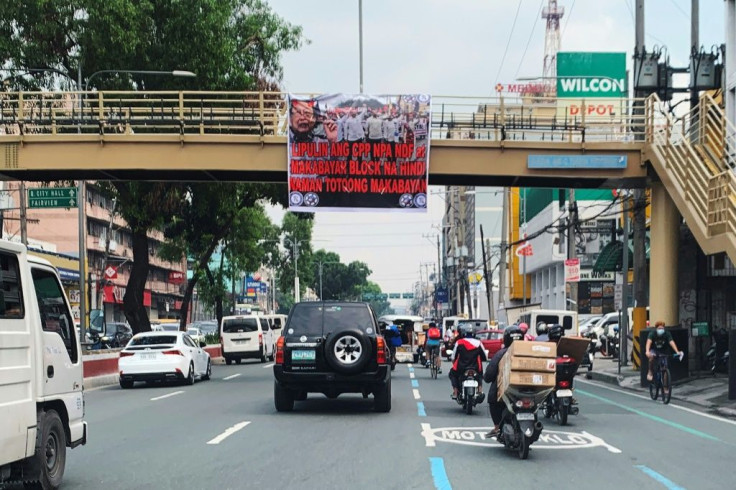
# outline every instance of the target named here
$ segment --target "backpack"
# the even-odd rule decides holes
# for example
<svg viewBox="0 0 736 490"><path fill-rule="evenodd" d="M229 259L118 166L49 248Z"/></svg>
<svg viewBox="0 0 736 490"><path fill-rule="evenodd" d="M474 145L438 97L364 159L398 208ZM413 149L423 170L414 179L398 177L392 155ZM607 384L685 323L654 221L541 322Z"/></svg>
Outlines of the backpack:
<svg viewBox="0 0 736 490"><path fill-rule="evenodd" d="M438 328L434 327L433 327L428 330L427 334L429 339L437 340L441 338L441 334Z"/></svg>

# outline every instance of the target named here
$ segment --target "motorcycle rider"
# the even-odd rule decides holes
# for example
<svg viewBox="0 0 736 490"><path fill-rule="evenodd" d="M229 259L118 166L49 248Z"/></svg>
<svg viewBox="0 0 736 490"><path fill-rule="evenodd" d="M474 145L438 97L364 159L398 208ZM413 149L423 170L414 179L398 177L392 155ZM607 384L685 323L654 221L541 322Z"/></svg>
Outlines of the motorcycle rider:
<svg viewBox="0 0 736 490"><path fill-rule="evenodd" d="M490 438L497 436L499 433L500 424L503 413L504 403L498 399L498 388L497 381L500 362L510 346L516 340L523 340L524 334L519 326L513 325L505 329L503 336L503 347L498 351L494 355L488 364L484 373L483 378L486 382L490 384L488 395L488 401L490 414L493 421L494 427L485 437Z"/></svg>
<svg viewBox="0 0 736 490"><path fill-rule="evenodd" d="M452 399L456 400L459 394L460 386L460 378L466 370L472 368L476 370L476 379L478 382L478 395L482 395L482 381L481 377L482 367L482 362L487 361L485 352L480 341L475 338L475 334L472 325L462 325L458 327L458 339L455 343L451 358L453 363L449 373L450 378L453 390Z"/></svg>
<svg viewBox="0 0 736 490"><path fill-rule="evenodd" d="M400 347L402 344L401 334L398 325L392 323L385 328L384 335L386 338L390 353L392 362L395 362L396 352L397 347Z"/></svg>
<svg viewBox="0 0 736 490"><path fill-rule="evenodd" d="M535 340L535 338L532 334L528 332L528 324L521 322L518 326L521 331L522 331L523 335L523 340L527 341L531 341Z"/></svg>
<svg viewBox="0 0 736 490"><path fill-rule="evenodd" d="M649 381L653 381L653 372L654 360L657 355L667 355L666 350L668 345L672 348L674 352L680 355L680 360L685 353L679 350L670 332L665 329L665 323L660 320L655 323L656 330L650 332L647 339L645 352L649 360L647 379Z"/></svg>
<svg viewBox="0 0 736 490"><path fill-rule="evenodd" d="M554 324L549 326L547 330L547 337L548 337L547 341L551 342L558 343L564 334L564 330L561 324Z"/></svg>
<svg viewBox="0 0 736 490"><path fill-rule="evenodd" d="M536 327L537 337L534 339L537 341L544 342L549 341L549 338L547 333L548 331L548 327L546 323L544 322L539 322Z"/></svg>

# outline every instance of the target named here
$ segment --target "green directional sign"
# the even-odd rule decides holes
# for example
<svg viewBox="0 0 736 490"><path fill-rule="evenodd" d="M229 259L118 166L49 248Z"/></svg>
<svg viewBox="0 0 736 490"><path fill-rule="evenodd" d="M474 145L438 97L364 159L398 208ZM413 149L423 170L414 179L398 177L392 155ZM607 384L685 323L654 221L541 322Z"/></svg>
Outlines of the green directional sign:
<svg viewBox="0 0 736 490"><path fill-rule="evenodd" d="M403 293L402 296L403 299L413 299L414 297L414 293Z"/></svg>
<svg viewBox="0 0 736 490"><path fill-rule="evenodd" d="M392 299L400 299L401 297L401 293L389 293L389 298Z"/></svg>
<svg viewBox="0 0 736 490"><path fill-rule="evenodd" d="M557 97L562 98L618 98L627 96L626 54L622 52L558 52L557 57Z"/></svg>
<svg viewBox="0 0 736 490"><path fill-rule="evenodd" d="M63 187L61 188L34 188L28 189L28 208L69 208L77 206L77 187Z"/></svg>

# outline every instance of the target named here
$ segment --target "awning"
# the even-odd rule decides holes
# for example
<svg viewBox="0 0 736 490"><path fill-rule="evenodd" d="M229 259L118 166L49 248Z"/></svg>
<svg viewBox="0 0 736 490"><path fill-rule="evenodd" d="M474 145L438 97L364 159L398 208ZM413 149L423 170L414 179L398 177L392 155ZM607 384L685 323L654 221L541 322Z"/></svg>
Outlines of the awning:
<svg viewBox="0 0 736 490"><path fill-rule="evenodd" d="M623 268L623 242L619 241L608 242L599 253L593 268L593 273L616 272L621 272ZM629 247L629 266L633 266L633 252Z"/></svg>

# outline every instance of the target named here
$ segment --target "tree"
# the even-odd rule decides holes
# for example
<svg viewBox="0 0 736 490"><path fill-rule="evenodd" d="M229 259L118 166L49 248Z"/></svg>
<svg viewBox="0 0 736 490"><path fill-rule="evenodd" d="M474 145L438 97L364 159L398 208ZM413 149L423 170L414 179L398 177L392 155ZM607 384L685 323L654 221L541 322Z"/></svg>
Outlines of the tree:
<svg viewBox="0 0 736 490"><path fill-rule="evenodd" d="M312 284L315 273L313 265L312 242L313 216L309 214L287 212L284 216L282 223L281 232L285 239L283 245L285 250L281 257L279 283L281 290L294 292L295 262L297 266L300 283L300 297L308 285ZM295 261L295 252L297 262Z"/></svg>
<svg viewBox="0 0 736 490"><path fill-rule="evenodd" d="M112 69L161 70L185 69L196 73L197 78L176 78L114 73L97 75L91 82L93 88L102 89L197 90L251 90L276 84L282 77L281 54L285 51L298 49L304 41L301 29L286 22L278 16L262 0L223 0L216 2L184 2L173 0L69 0L65 1L25 0L21 2L0 2L0 66L20 70L31 68L53 68L69 75L63 78L53 73L36 73L11 79L15 88L76 88L73 82L79 70L85 82L96 71ZM112 187L118 198L119 213L129 222L133 236L133 265L124 300L125 315L135 332L150 330L150 324L143 303L143 293L148 274L148 233L154 229L160 229L173 218L175 197L185 198L177 184L136 182L113 182Z"/></svg>
<svg viewBox="0 0 736 490"><path fill-rule="evenodd" d="M347 265L342 263L338 254L321 249L314 253L312 260L316 273L310 287L322 295L322 300L349 300L360 299L362 289L366 284L371 271L365 263L358 261L354 261ZM320 262L323 268L321 282L319 272Z"/></svg>
<svg viewBox="0 0 736 490"><path fill-rule="evenodd" d="M394 314L394 310L390 307L390 303L384 299L374 299L379 298L382 293L380 286L376 283L369 281L363 286L362 291L361 290L362 295L372 295L373 299L368 301L375 312L377 316Z"/></svg>

